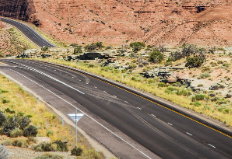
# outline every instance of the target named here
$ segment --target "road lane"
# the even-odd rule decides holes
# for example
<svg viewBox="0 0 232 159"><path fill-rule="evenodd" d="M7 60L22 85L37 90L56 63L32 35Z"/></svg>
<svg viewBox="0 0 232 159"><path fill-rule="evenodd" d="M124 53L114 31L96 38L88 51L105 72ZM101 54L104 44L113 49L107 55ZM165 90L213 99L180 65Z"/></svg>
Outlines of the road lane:
<svg viewBox="0 0 232 159"><path fill-rule="evenodd" d="M40 47L46 46L49 47L55 47L55 45L49 42L38 34L35 30L28 26L20 22L16 21L12 19L1 17L1 21L7 23L8 23L16 27L17 28L27 37L34 43Z"/></svg>
<svg viewBox="0 0 232 159"><path fill-rule="evenodd" d="M74 99L89 110L126 134L156 154L164 158L228 158L232 155L230 149L231 143L231 139L221 134L182 116L139 97L120 89L90 77L84 77L69 70L62 70L68 74L65 75L58 71L57 67L38 62L33 63L23 60L14 60L14 62L31 67L46 73L77 88L86 93L83 95L79 94L75 91L69 89L60 83L47 78L47 77L27 69L28 68L21 69L15 68L16 70L24 72L29 72L39 80L44 81L50 86L59 90L65 93L70 97ZM90 80L90 84L86 85L85 81L80 81L70 77L74 75L79 78ZM114 95L116 95L118 100L116 101L112 100ZM187 130L193 134L193 136L186 134ZM93 87L97 87L98 92L90 91L93 89L97 89ZM139 106L146 106L141 109L135 109ZM106 95L106 94L111 94L104 98L99 97ZM154 114L158 117L154 118L150 114ZM174 125L166 124L169 122ZM211 146L212 145L216 147L216 149ZM126 100L128 103L124 104Z"/></svg>

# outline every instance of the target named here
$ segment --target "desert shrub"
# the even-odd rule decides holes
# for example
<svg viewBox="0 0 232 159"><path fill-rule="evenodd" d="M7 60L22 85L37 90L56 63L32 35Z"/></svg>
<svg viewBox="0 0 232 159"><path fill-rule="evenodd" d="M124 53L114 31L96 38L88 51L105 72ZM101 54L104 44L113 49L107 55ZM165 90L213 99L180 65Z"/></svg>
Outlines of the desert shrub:
<svg viewBox="0 0 232 159"><path fill-rule="evenodd" d="M205 56L203 55L196 55L192 57L190 57L190 56L186 58L186 62L185 67L193 68L194 67L200 67L205 61Z"/></svg>
<svg viewBox="0 0 232 159"><path fill-rule="evenodd" d="M177 51L175 52L171 52L171 53L168 59L170 58L169 62L170 61L175 61L180 60L180 59L185 57L184 53L183 55L182 52Z"/></svg>
<svg viewBox="0 0 232 159"><path fill-rule="evenodd" d="M5 104L9 103L11 101L5 98L2 98L2 103Z"/></svg>
<svg viewBox="0 0 232 159"><path fill-rule="evenodd" d="M21 139L17 139L12 142L12 146L22 147L23 148L27 148L28 146L28 144L27 139L23 138Z"/></svg>
<svg viewBox="0 0 232 159"><path fill-rule="evenodd" d="M7 159L9 155L7 150L4 146L0 144L0 159Z"/></svg>
<svg viewBox="0 0 232 159"><path fill-rule="evenodd" d="M211 76L210 73L203 73L201 74L200 74L199 78L203 79L207 78Z"/></svg>
<svg viewBox="0 0 232 159"><path fill-rule="evenodd" d="M203 72L209 72L210 70L210 68L208 67L203 67L205 68L202 68L201 72L205 73Z"/></svg>
<svg viewBox="0 0 232 159"><path fill-rule="evenodd" d="M41 50L45 52L46 50L47 52L49 48L46 46L42 47Z"/></svg>
<svg viewBox="0 0 232 159"><path fill-rule="evenodd" d="M112 49L112 47L110 46L106 46L105 49L106 50Z"/></svg>
<svg viewBox="0 0 232 159"><path fill-rule="evenodd" d="M21 117L19 123L20 129L22 129L22 130L26 128L29 124L31 121L29 117L25 116L26 117Z"/></svg>
<svg viewBox="0 0 232 159"><path fill-rule="evenodd" d="M182 47L182 54L185 56L195 55L198 51L197 46L192 44L183 44Z"/></svg>
<svg viewBox="0 0 232 159"><path fill-rule="evenodd" d="M105 157L101 156L101 154L97 152L97 151L93 149L89 149L89 151L88 149L84 156L85 158L94 159L102 159Z"/></svg>
<svg viewBox="0 0 232 159"><path fill-rule="evenodd" d="M77 54L82 53L82 46L76 46L74 49L74 54Z"/></svg>
<svg viewBox="0 0 232 159"><path fill-rule="evenodd" d="M15 111L9 109L11 108L6 108L5 111L6 112L12 114L16 113L15 112Z"/></svg>
<svg viewBox="0 0 232 159"><path fill-rule="evenodd" d="M0 144L7 146L10 146L12 142L12 140L10 139L8 139L4 141Z"/></svg>
<svg viewBox="0 0 232 159"><path fill-rule="evenodd" d="M51 143L43 142L39 144L34 147L34 150L37 151L41 152L44 151L54 151L55 150Z"/></svg>
<svg viewBox="0 0 232 159"><path fill-rule="evenodd" d="M63 156L61 156L53 154L47 154L49 153L45 154L44 154L41 156L36 157L35 159L63 159Z"/></svg>
<svg viewBox="0 0 232 159"><path fill-rule="evenodd" d="M102 49L104 47L102 43L103 42L96 42L98 43L93 43L85 46L85 50L90 52L98 48L98 49Z"/></svg>
<svg viewBox="0 0 232 159"><path fill-rule="evenodd" d="M0 128L6 120L7 119L4 113L0 112Z"/></svg>
<svg viewBox="0 0 232 159"><path fill-rule="evenodd" d="M23 131L21 129L17 128L16 128L10 132L10 137L16 138L20 136L23 136Z"/></svg>
<svg viewBox="0 0 232 159"><path fill-rule="evenodd" d="M57 149L55 150L64 152L68 151L67 143L65 142L60 141L62 140L56 140L58 141L53 142L57 144Z"/></svg>
<svg viewBox="0 0 232 159"><path fill-rule="evenodd" d="M48 138L50 135L53 135L53 131L51 130L50 129L47 133Z"/></svg>
<svg viewBox="0 0 232 159"><path fill-rule="evenodd" d="M166 89L165 92L165 93L170 94L174 93L170 90Z"/></svg>
<svg viewBox="0 0 232 159"><path fill-rule="evenodd" d="M164 58L164 56L160 51L154 50L154 51L150 53L149 57L149 61L155 63L161 63Z"/></svg>
<svg viewBox="0 0 232 159"><path fill-rule="evenodd" d="M7 118L8 119L4 122L3 127L3 133L8 136L10 136L10 132L16 128L18 128L18 124L19 120L18 117L14 116L13 117Z"/></svg>
<svg viewBox="0 0 232 159"><path fill-rule="evenodd" d="M202 100L204 100L205 96L204 94L199 94L195 95L195 97L197 101Z"/></svg>
<svg viewBox="0 0 232 159"><path fill-rule="evenodd" d="M30 145L32 143L36 143L37 142L36 138L32 137L28 137L26 142Z"/></svg>
<svg viewBox="0 0 232 159"><path fill-rule="evenodd" d="M193 105L197 107L201 106L201 103L197 101L190 104Z"/></svg>
<svg viewBox="0 0 232 159"><path fill-rule="evenodd" d="M180 89L175 87L170 86L167 88L167 89L171 91L178 91Z"/></svg>
<svg viewBox="0 0 232 159"><path fill-rule="evenodd" d="M191 95L191 92L186 90L180 90L175 93L178 95L188 96Z"/></svg>
<svg viewBox="0 0 232 159"><path fill-rule="evenodd" d="M203 87L203 84L198 84L198 87Z"/></svg>
<svg viewBox="0 0 232 159"><path fill-rule="evenodd" d="M145 43L139 42L132 42L134 43L130 43L130 47L132 48L133 52L137 52L141 50L141 49L145 47Z"/></svg>
<svg viewBox="0 0 232 159"><path fill-rule="evenodd" d="M24 130L23 135L26 137L32 136L36 136L38 132L37 128L35 126L31 125L29 126Z"/></svg>
<svg viewBox="0 0 232 159"><path fill-rule="evenodd" d="M71 155L80 156L81 156L81 155L83 151L79 146L78 148L76 147L71 150Z"/></svg>
<svg viewBox="0 0 232 159"><path fill-rule="evenodd" d="M166 83L160 82L158 83L158 87L167 87L168 85Z"/></svg>
<svg viewBox="0 0 232 159"><path fill-rule="evenodd" d="M85 48L85 51L89 51L90 52L96 49L97 47L95 43L94 43L87 45L83 48Z"/></svg>
<svg viewBox="0 0 232 159"><path fill-rule="evenodd" d="M93 68L94 66L94 64L89 64L88 66L89 68Z"/></svg>

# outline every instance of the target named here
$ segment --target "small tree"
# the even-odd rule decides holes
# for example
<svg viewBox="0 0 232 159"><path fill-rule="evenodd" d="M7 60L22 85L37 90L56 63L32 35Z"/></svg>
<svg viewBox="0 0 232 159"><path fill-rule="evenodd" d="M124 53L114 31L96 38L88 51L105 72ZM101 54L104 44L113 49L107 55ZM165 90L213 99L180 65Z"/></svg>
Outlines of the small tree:
<svg viewBox="0 0 232 159"><path fill-rule="evenodd" d="M151 54L150 52L149 60L150 62L159 63L164 59L164 55L160 52L156 50L154 50Z"/></svg>
<svg viewBox="0 0 232 159"><path fill-rule="evenodd" d="M200 67L205 61L205 56L203 55L197 55L193 57L188 57L186 58L186 62L185 67L193 68L194 67Z"/></svg>
<svg viewBox="0 0 232 159"><path fill-rule="evenodd" d="M23 135L26 137L34 136L35 137L37 135L38 131L36 127L32 125L29 125L24 131Z"/></svg>
<svg viewBox="0 0 232 159"><path fill-rule="evenodd" d="M81 53L82 53L82 46L78 46L74 48L74 53L75 55Z"/></svg>
<svg viewBox="0 0 232 159"><path fill-rule="evenodd" d="M97 47L98 46L94 43L91 44L87 45L86 44L85 49L86 51L90 52L96 49Z"/></svg>
<svg viewBox="0 0 232 159"><path fill-rule="evenodd" d="M132 42L134 43L130 43L130 46L134 52L138 52L139 51L146 46L145 45L145 44L141 42Z"/></svg>
<svg viewBox="0 0 232 159"><path fill-rule="evenodd" d="M102 42L97 42L96 44L97 48L102 49L103 47L103 46Z"/></svg>

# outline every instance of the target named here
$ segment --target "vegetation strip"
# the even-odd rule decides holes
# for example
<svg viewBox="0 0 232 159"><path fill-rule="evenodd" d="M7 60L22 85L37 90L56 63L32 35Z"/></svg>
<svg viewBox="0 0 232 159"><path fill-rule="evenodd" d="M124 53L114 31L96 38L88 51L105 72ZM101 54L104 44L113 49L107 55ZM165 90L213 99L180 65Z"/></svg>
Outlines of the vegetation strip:
<svg viewBox="0 0 232 159"><path fill-rule="evenodd" d="M146 95L134 90L127 87L121 85L117 83L110 81L106 79L89 73L81 70L75 69L70 67L57 64L49 62L42 61L42 62L61 67L74 71L87 75L91 77L107 83L117 87L133 94L140 97L150 101L156 104L181 115L207 127L212 129L229 137L232 138L232 132L214 124L207 121L189 113L177 108L170 105L161 101L154 99Z"/></svg>
<svg viewBox="0 0 232 159"><path fill-rule="evenodd" d="M0 100L1 98L0 107L0 135L4 135L0 139L0 143L7 146L11 145L19 147L30 148L36 151L65 151L72 150L70 154L88 158L104 158L102 154L91 148L84 138L78 133L78 147L74 147L75 136L73 131L67 126L63 126L59 120L57 120L57 116L47 110L46 106L42 102L38 102L37 99L32 97L27 93L20 87L9 80L4 76L0 75ZM45 142L37 143L36 140L38 139L33 137L43 137L50 138L51 142Z"/></svg>

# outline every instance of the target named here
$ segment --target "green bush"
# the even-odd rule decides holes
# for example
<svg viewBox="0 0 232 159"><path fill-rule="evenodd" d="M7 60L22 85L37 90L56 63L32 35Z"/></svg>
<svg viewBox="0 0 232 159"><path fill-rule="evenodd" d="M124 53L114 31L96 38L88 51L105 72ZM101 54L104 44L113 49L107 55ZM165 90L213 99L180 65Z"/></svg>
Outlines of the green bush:
<svg viewBox="0 0 232 159"><path fill-rule="evenodd" d="M74 48L74 54L77 54L82 53L82 46L78 46Z"/></svg>
<svg viewBox="0 0 232 159"><path fill-rule="evenodd" d="M19 122L20 128L20 129L24 130L30 123L31 121L29 117L25 116L26 117L21 117Z"/></svg>
<svg viewBox="0 0 232 159"><path fill-rule="evenodd" d="M193 68L194 67L200 67L205 61L206 60L204 55L197 55L193 57L190 57L190 56L186 58L186 62L185 67Z"/></svg>
<svg viewBox="0 0 232 159"><path fill-rule="evenodd" d="M57 144L57 149L55 150L64 152L68 151L67 143L65 142L60 141L62 140L56 140L58 141L53 142Z"/></svg>
<svg viewBox="0 0 232 159"><path fill-rule="evenodd" d="M81 156L81 155L83 151L79 146L78 148L76 147L71 150L71 155L80 156Z"/></svg>
<svg viewBox="0 0 232 159"><path fill-rule="evenodd" d="M170 94L174 93L170 90L166 89L165 92L165 93Z"/></svg>
<svg viewBox="0 0 232 159"><path fill-rule="evenodd" d="M151 53L150 53L149 57L149 61L155 63L161 63L164 58L164 55L159 51L155 50Z"/></svg>
<svg viewBox="0 0 232 159"><path fill-rule="evenodd" d="M201 106L201 103L197 101L192 103L191 104L197 107Z"/></svg>
<svg viewBox="0 0 232 159"><path fill-rule="evenodd" d="M36 127L32 125L29 126L25 129L23 134L25 137L34 136L35 137L37 135L38 131Z"/></svg>
<svg viewBox="0 0 232 159"><path fill-rule="evenodd" d="M85 158L92 159L102 159L105 157L101 156L101 154L97 152L97 151L93 149L89 149L89 151L88 149L84 156Z"/></svg>
<svg viewBox="0 0 232 159"><path fill-rule="evenodd" d="M10 132L10 137L16 138L20 136L23 136L23 131L21 129L17 128L16 128Z"/></svg>
<svg viewBox="0 0 232 159"><path fill-rule="evenodd" d="M51 130L50 129L47 133L48 138L50 135L53 135L53 131Z"/></svg>
<svg viewBox="0 0 232 159"><path fill-rule="evenodd" d="M178 91L180 89L175 87L170 86L167 88L167 89L171 91Z"/></svg>
<svg viewBox="0 0 232 159"><path fill-rule="evenodd" d="M54 151L55 150L51 143L43 142L39 144L34 147L34 150L37 151L41 152L44 151Z"/></svg>
<svg viewBox="0 0 232 159"><path fill-rule="evenodd" d="M181 90L176 92L177 95L190 96L191 94L191 92L186 90Z"/></svg>
<svg viewBox="0 0 232 159"><path fill-rule="evenodd" d="M160 82L158 83L158 87L168 87L168 85L166 83Z"/></svg>
<svg viewBox="0 0 232 159"><path fill-rule="evenodd" d="M106 50L112 49L112 47L110 46L106 46L105 49Z"/></svg>
<svg viewBox="0 0 232 159"><path fill-rule="evenodd" d="M210 73L203 73L201 74L200 74L199 78L203 79L207 78L211 76Z"/></svg>
<svg viewBox="0 0 232 159"><path fill-rule="evenodd" d="M0 112L0 128L7 119L4 113Z"/></svg>
<svg viewBox="0 0 232 159"><path fill-rule="evenodd" d="M132 48L133 52L137 52L141 50L141 49L145 47L145 43L139 42L132 42L134 43L130 43L130 47Z"/></svg>
<svg viewBox="0 0 232 159"><path fill-rule="evenodd" d="M34 159L63 159L63 156L56 155L52 154L44 154L41 156L39 156Z"/></svg>
<svg viewBox="0 0 232 159"><path fill-rule="evenodd" d="M19 139L15 140L12 142L12 146L20 147L27 148L28 146L28 142L27 144L26 140L17 140Z"/></svg>
<svg viewBox="0 0 232 159"><path fill-rule="evenodd" d="M2 103L5 104L9 103L11 101L5 98L2 98Z"/></svg>
<svg viewBox="0 0 232 159"><path fill-rule="evenodd" d="M18 117L14 116L13 117L7 118L7 119L3 124L3 133L8 136L10 136L10 132L16 128L18 128L18 124L19 120Z"/></svg>
<svg viewBox="0 0 232 159"><path fill-rule="evenodd" d="M195 97L197 101L202 100L203 100L205 99L205 95L201 94L197 94L196 96L195 94Z"/></svg>

